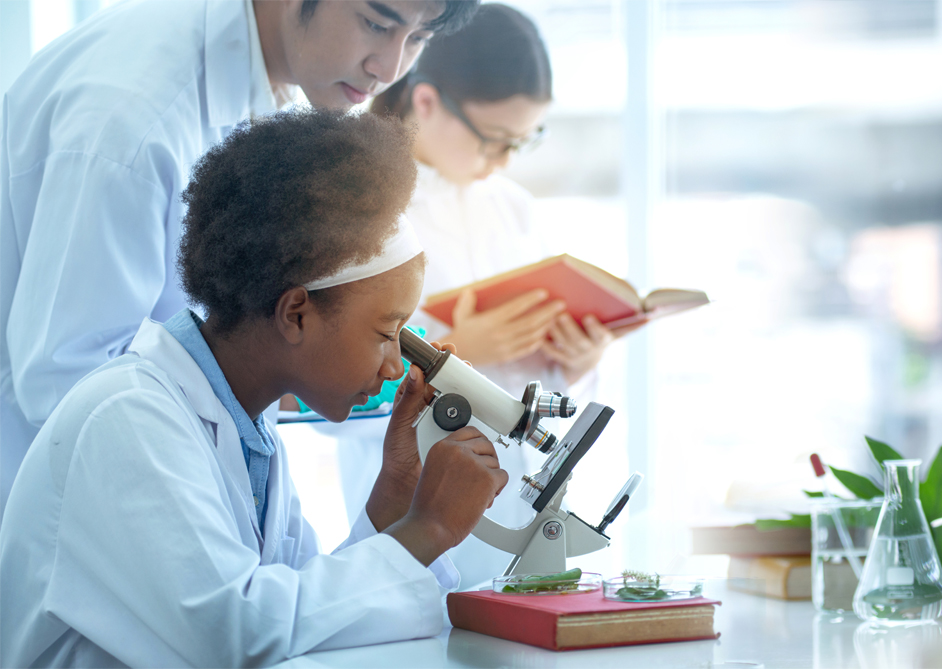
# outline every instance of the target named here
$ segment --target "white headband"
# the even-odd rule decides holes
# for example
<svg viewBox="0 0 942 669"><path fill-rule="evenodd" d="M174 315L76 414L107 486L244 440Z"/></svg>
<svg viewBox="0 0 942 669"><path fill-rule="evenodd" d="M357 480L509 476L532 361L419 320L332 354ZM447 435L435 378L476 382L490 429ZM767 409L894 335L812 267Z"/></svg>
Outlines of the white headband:
<svg viewBox="0 0 942 669"><path fill-rule="evenodd" d="M332 275L304 284L304 288L311 291L327 288L364 279L384 273L409 261L423 251L412 225L405 216L401 215L398 222L398 228L395 234L386 241L381 252L363 264L349 264L342 267Z"/></svg>

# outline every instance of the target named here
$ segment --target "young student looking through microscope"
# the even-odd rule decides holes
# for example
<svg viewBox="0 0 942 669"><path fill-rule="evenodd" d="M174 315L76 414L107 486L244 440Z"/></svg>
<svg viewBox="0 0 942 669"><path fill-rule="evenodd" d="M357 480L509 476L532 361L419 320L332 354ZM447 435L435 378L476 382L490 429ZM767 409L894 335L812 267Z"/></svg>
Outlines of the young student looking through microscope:
<svg viewBox="0 0 942 669"><path fill-rule="evenodd" d="M380 115L395 114L416 128L414 152L419 174L416 192L407 212L429 257L423 296L465 285L552 255L531 212L532 196L517 184L495 172L508 164L513 152L535 146L543 134L543 120L552 99L552 74L547 49L533 21L514 9L497 3L484 4L464 28L445 39L433 39L409 75L373 101L371 110ZM540 380L545 390L580 396L590 395L594 369L612 340L630 330L611 331L590 317L581 328L560 303L547 301L545 293L536 290L489 311L476 312L474 294L468 291L458 302L451 331L419 310L409 324L425 327L428 338L456 343L465 361L517 398L531 380ZM342 443L338 451L347 505L355 512L369 493L370 482L380 465L380 428L370 435L361 421L337 428ZM538 466L524 448L501 449L501 463L512 481L487 515L507 526L520 526L530 519L530 510L516 495L521 476ZM501 574L511 557L471 537L450 554L462 576L462 588Z"/></svg>
<svg viewBox="0 0 942 669"><path fill-rule="evenodd" d="M297 110L242 124L198 162L184 196L188 206L178 260L183 286L192 302L206 308L206 322L186 308L162 325L146 318L126 353L85 376L63 399L32 444L12 489L0 535L0 663L4 666L219 666L268 665L312 650L377 643L433 635L442 629L441 587L455 587L458 577L444 553L465 538L506 483L492 444L469 426L433 447L422 467L411 424L427 401L422 373L414 367L401 387L384 442L381 470L347 541L331 555L321 554L314 530L302 516L280 438L261 411L281 396L291 392L331 421L343 421L353 408L403 372L397 335L418 305L426 260L404 212L416 181L409 132L397 120Z"/></svg>

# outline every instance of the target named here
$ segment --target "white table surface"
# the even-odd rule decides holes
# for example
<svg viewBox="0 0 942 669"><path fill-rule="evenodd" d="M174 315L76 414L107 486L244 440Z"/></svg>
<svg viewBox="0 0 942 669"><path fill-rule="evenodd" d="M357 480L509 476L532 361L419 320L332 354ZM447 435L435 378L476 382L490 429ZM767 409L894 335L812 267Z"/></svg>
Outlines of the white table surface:
<svg viewBox="0 0 942 669"><path fill-rule="evenodd" d="M715 629L722 634L718 640L684 642L574 651L555 652L448 627L436 638L333 651L313 652L277 666L297 668L307 667L356 668L380 667L399 668L479 667L567 668L654 667L666 669L677 667L746 667L836 669L840 668L867 669L877 668L942 667L942 627L936 624L886 630L873 630L852 615L835 619L816 614L811 602L786 602L730 591L722 580L709 581L704 595L724 602L716 609Z"/></svg>

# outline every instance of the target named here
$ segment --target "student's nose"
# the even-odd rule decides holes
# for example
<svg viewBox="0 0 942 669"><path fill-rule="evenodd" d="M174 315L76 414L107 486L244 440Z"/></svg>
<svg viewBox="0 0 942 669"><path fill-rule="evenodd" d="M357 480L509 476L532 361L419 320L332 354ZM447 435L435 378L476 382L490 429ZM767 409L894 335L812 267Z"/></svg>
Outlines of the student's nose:
<svg viewBox="0 0 942 669"><path fill-rule="evenodd" d="M409 63L404 63L404 57L405 39L393 40L382 49L368 57L364 64L365 72L383 84L391 84L396 81L405 68L410 67L414 59L408 59Z"/></svg>
<svg viewBox="0 0 942 669"><path fill-rule="evenodd" d="M401 378L405 372L404 364L402 360L400 347L397 345L391 353L385 358L381 371L381 376L386 379L393 380Z"/></svg>

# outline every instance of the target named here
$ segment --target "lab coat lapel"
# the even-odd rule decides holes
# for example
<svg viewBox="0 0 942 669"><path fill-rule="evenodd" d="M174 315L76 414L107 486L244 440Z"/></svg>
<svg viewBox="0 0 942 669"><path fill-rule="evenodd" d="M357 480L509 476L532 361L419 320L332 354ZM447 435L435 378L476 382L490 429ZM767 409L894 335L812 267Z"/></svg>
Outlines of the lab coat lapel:
<svg viewBox="0 0 942 669"><path fill-rule="evenodd" d="M208 115L209 122L212 127L233 126L250 115L250 84L251 78L248 22L245 13L245 3L231 0L208 0L206 8L206 27L204 51Z"/></svg>
<svg viewBox="0 0 942 669"><path fill-rule="evenodd" d="M214 434L207 433L208 438L215 443L217 458L226 473L234 483L241 499L242 512L249 518L260 552L263 544L262 534L258 525L253 496L237 427L228 412L215 395L209 382L197 363L176 339L160 324L145 318L128 351L154 362L179 384L190 405L201 419L216 426Z"/></svg>
<svg viewBox="0 0 942 669"><path fill-rule="evenodd" d="M287 476L282 449L276 448L270 458L267 491L268 506L266 516L264 539L261 555L261 564L286 563L287 559L283 553L290 553L292 547L282 545L286 529L286 518L289 512L285 507L285 480Z"/></svg>
<svg viewBox="0 0 942 669"><path fill-rule="evenodd" d="M251 522L258 546L260 552L264 541L258 523L253 494L244 455L241 448L241 440L237 427L221 402L212 395L212 399L217 403L219 408L225 415L224 419L219 422L217 429L217 456L229 475L237 482L243 508ZM212 390L207 381L205 381L211 395Z"/></svg>

